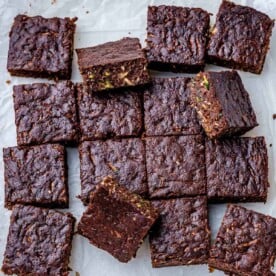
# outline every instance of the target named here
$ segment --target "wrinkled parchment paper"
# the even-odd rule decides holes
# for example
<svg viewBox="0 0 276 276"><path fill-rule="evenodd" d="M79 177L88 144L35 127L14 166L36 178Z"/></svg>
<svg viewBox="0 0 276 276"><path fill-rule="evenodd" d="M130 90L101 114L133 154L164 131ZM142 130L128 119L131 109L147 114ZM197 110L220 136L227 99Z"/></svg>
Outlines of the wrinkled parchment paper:
<svg viewBox="0 0 276 276"><path fill-rule="evenodd" d="M139 37L143 46L146 35L146 17L148 5L166 4L193 7L201 7L213 14L211 21L213 23L221 0L182 0L177 1L163 0L90 0L42 0L0 0L0 148L0 263L2 263L3 256L9 224L10 211L4 210L4 180L3 171L2 148L16 145L16 136L12 96L12 85L42 81L46 83L45 79L38 79L11 77L6 70L8 46L8 34L14 17L21 12L31 16L40 15L47 17L74 17L78 17L75 41L75 48L95 45L105 42L119 39L125 36ZM267 203L254 203L242 204L244 206L276 217L276 185L275 180L276 136L276 122L272 118L272 114L276 113L276 28L274 28L270 50L261 76L248 73L240 72L243 82L250 95L260 125L245 135L249 136L264 135L267 143L269 156L269 179L271 184ZM89 244L87 240L76 234L74 238L70 266L72 270L71 275L90 276L174 276L192 275L197 276L209 275L207 265L172 267L155 269L151 267L148 241L147 239L137 253L137 257L127 264L120 263L108 254ZM80 201L76 197L80 192L79 165L77 148L68 148L69 181L70 195L70 211L79 219L84 209ZM252 6L268 14L271 18L276 18L276 0L235 0L236 3ZM213 239L216 234L226 207L225 203L218 205L210 205L210 220ZM76 64L76 54L74 53L72 81L77 81L81 80ZM206 70L222 70L222 67L208 65ZM164 76L177 74L153 72L156 74ZM215 271L212 275L223 275L223 272ZM7 81L11 81L10 85Z"/></svg>

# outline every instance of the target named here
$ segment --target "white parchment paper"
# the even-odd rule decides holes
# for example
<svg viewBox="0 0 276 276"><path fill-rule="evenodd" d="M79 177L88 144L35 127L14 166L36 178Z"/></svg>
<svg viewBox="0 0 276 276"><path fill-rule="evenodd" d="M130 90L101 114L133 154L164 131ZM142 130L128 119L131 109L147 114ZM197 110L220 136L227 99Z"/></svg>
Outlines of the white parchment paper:
<svg viewBox="0 0 276 276"><path fill-rule="evenodd" d="M42 0L0 0L0 149L0 263L2 263L9 223L10 211L4 210L4 186L2 148L16 145L16 136L12 96L12 85L42 81L46 83L46 79L36 79L11 77L6 70L8 46L8 34L14 18L18 13L24 13L31 16L40 15L47 17L74 17L78 17L75 41L75 48L95 45L105 42L119 39L125 36L139 37L143 46L146 35L146 17L148 5L168 4L191 7L201 7L213 14L212 19L213 23L221 0L178 0L173 1L167 0L79 0ZM246 135L249 136L265 135L269 156L269 178L271 186L269 191L267 204L259 203L241 204L244 206L276 217L276 185L275 180L276 138L276 122L272 118L272 114L276 113L276 28L274 28L270 50L261 76L248 73L240 72L243 82L250 95L260 125ZM151 267L148 241L146 240L138 252L137 257L127 264L120 263L108 254L89 244L87 240L76 234L74 238L70 266L72 270L71 275L77 275L76 271L82 276L158 276L175 276L190 275L197 276L208 275L207 265L172 267L155 269ZM70 200L70 210L78 220L85 209L76 197L80 192L79 165L77 148L68 148L68 153ZM266 13L272 18L276 18L276 0L235 0L236 3L252 6ZM226 208L225 204L210 206L210 217L212 236L215 236ZM76 62L76 54L74 53L72 81L81 81ZM205 70L223 70L223 67L208 66ZM172 73L155 73L163 76L176 75ZM215 271L212 275L223 275L223 272ZM10 84L5 81L10 80Z"/></svg>

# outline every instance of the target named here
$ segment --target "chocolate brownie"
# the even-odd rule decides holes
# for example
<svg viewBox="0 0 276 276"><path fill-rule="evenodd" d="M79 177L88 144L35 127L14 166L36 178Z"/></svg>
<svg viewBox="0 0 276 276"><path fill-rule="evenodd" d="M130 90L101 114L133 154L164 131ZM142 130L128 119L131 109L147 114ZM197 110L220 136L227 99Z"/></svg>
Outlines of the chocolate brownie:
<svg viewBox="0 0 276 276"><path fill-rule="evenodd" d="M108 91L105 93L101 93L93 94L82 85L78 83L77 87L78 95L78 109L81 134L81 140L88 140L103 139L113 137L123 137L138 136L142 130L143 121L142 116L142 96L139 92L126 90L114 93L115 92Z"/></svg>
<svg viewBox="0 0 276 276"><path fill-rule="evenodd" d="M75 24L76 18L44 18L40 16L31 17L24 15L19 15L15 17L10 33L10 40L9 47L7 68L11 75L29 77L42 77L64 79L70 79L71 75L73 50L73 43L75 28Z"/></svg>
<svg viewBox="0 0 276 276"><path fill-rule="evenodd" d="M207 263L209 254L210 240L210 233L208 221L207 202L207 198L204 196L200 196L193 198L182 198L162 200L156 200L152 201L153 206L160 212L160 218L150 232L150 242L152 265L154 267L199 264Z"/></svg>
<svg viewBox="0 0 276 276"><path fill-rule="evenodd" d="M89 200L89 194L93 191L104 176L111 175L122 185L129 189L130 191L141 195L146 196L148 192L146 177L145 156L145 151L144 146L141 140L137 138L132 138L128 139L99 141L86 141L80 144L79 148L80 162L81 194L81 198L85 205Z"/></svg>
<svg viewBox="0 0 276 276"><path fill-rule="evenodd" d="M234 205L229 205L224 216L223 220L215 241L210 251L210 257L208 261L210 266L224 271L230 273L235 273L239 275L250 276L265 275L263 276L276 275L271 271L276 255L276 219L266 215L252 211L242 207Z"/></svg>
<svg viewBox="0 0 276 276"><path fill-rule="evenodd" d="M10 209L15 203L24 204L28 204L47 207L55 207L64 208L68 207L69 199L67 181L67 167L65 157L66 150L63 146L56 144L45 144L45 145L30 147L14 147L4 148L3 151L5 183L5 207Z"/></svg>
<svg viewBox="0 0 276 276"><path fill-rule="evenodd" d="M188 92L186 88L189 78L154 78L152 87L144 92L144 111L145 131L147 136L169 135L186 134L184 135L194 134L198 134L201 132L201 128L198 122L196 112L190 105L188 101Z"/></svg>
<svg viewBox="0 0 276 276"><path fill-rule="evenodd" d="M229 1L222 1L219 11L216 17L216 22L211 32L208 48L208 58L210 62L219 65L251 72L259 75L262 71L266 55L269 48L270 38L274 24L274 20L271 20L267 15L252 8L235 4Z"/></svg>
<svg viewBox="0 0 276 276"><path fill-rule="evenodd" d="M120 40L106 43L92 47L79 49L76 49L78 59L78 63L81 74L86 85L93 91L99 91L123 87L130 86L143 85L150 82L150 77L147 68L147 60L141 46L138 38L124 38Z"/></svg>
<svg viewBox="0 0 276 276"><path fill-rule="evenodd" d="M11 217L9 230L2 268L3 273L10 275L14 274L22 276L29 275L69 275L69 267L68 267L71 250L71 246L74 230L75 218L69 213L63 213L53 210L30 206L24 206L19 204L14 206Z"/></svg>
<svg viewBox="0 0 276 276"><path fill-rule="evenodd" d="M204 69L205 63L205 51L207 44L210 18L208 12L205 11L199 8L190 8L160 5L162 6L152 6L148 7L147 27L147 42L146 53L150 68L163 71L186 72L197 72Z"/></svg>
<svg viewBox="0 0 276 276"><path fill-rule="evenodd" d="M266 201L269 184L268 181L268 159L266 145L264 137L237 137L237 138L218 140L206 140L206 162L207 184L207 194L209 199L214 202L229 201L235 202L240 201Z"/></svg>
<svg viewBox="0 0 276 276"><path fill-rule="evenodd" d="M146 138L146 158L147 176L150 198L163 198L176 197L188 195L199 195L206 194L205 156L204 153L204 138L200 135L194 135L190 136L181 136L159 137Z"/></svg>
<svg viewBox="0 0 276 276"><path fill-rule="evenodd" d="M138 195L130 193L128 190L118 184L115 180L110 177L105 177L97 188L95 192L91 194L90 202L78 225L78 233L89 239L90 243L106 251L122 262L128 262L133 257L135 257L136 252L146 235L158 216L157 212L152 206L150 202L143 199Z"/></svg>
<svg viewBox="0 0 276 276"><path fill-rule="evenodd" d="M17 139L18 145L22 145L39 144L52 142L75 143L78 137L78 127L76 110L75 89L73 84L69 81L61 81L55 84L41 83L19 85L13 86L13 91L15 115L15 120L17 131Z"/></svg>
<svg viewBox="0 0 276 276"><path fill-rule="evenodd" d="M219 72L200 72L188 85L190 92L190 102L197 112L199 120L209 138L217 138L222 136L241 135L258 125L255 113L252 107L248 92L245 89L240 77L236 71L223 71Z"/></svg>

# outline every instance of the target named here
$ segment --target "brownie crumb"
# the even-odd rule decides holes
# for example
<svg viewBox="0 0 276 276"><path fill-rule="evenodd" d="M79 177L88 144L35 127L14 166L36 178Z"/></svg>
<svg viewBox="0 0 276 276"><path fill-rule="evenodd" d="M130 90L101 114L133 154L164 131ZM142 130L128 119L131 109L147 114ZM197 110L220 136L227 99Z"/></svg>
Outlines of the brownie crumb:
<svg viewBox="0 0 276 276"><path fill-rule="evenodd" d="M272 144L270 144L269 147L272 147Z"/></svg>
<svg viewBox="0 0 276 276"><path fill-rule="evenodd" d="M7 85L8 84L11 84L11 80L6 80Z"/></svg>
<svg viewBox="0 0 276 276"><path fill-rule="evenodd" d="M87 11L86 10L86 14L89 14L91 12Z"/></svg>
<svg viewBox="0 0 276 276"><path fill-rule="evenodd" d="M52 5L56 4L57 0L51 0L51 5Z"/></svg>
<svg viewBox="0 0 276 276"><path fill-rule="evenodd" d="M273 114L272 117L274 121L276 118L276 114Z"/></svg>

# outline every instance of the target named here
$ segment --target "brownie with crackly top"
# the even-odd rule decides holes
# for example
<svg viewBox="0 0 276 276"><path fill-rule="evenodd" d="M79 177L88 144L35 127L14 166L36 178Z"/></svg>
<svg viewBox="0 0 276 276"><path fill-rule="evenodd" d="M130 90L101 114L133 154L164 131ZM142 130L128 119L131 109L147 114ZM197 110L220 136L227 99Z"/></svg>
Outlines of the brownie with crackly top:
<svg viewBox="0 0 276 276"><path fill-rule="evenodd" d="M222 1L219 11L216 17L216 22L211 32L207 50L208 54L208 61L221 66L225 66L230 68L243 70L258 74L262 72L263 67L267 53L269 49L270 38L274 24L274 20L272 20L265 14L250 7L237 5L229 1Z"/></svg>
<svg viewBox="0 0 276 276"><path fill-rule="evenodd" d="M206 152L207 195L209 200L213 202L238 202L255 201L266 202L269 184L268 179L268 158L266 144L264 137L235 137L237 138L212 140L206 139L206 144L205 148Z"/></svg>
<svg viewBox="0 0 276 276"><path fill-rule="evenodd" d="M15 121L17 133L17 142L19 146L28 145L32 145L48 143L54 143L58 142L70 144L74 144L78 139L78 128L75 93L75 87L71 81L61 81L54 84L44 83L40 83L17 85L13 87L13 95L15 114Z"/></svg>
<svg viewBox="0 0 276 276"><path fill-rule="evenodd" d="M30 17L26 15L19 15L15 17L10 33L10 40L9 47L7 68L11 75L27 77L42 77L64 79L70 79L72 69L73 43L75 28L75 24L76 18L45 18L38 16Z"/></svg>
<svg viewBox="0 0 276 276"><path fill-rule="evenodd" d="M198 74L192 79L188 85L190 92L189 91L190 102L197 112L198 118L206 134L210 138L217 138L224 136L240 135L257 126L258 125L255 113L252 106L248 92L244 88L242 81L239 75L236 71L223 71L219 72L202 72Z"/></svg>
<svg viewBox="0 0 276 276"><path fill-rule="evenodd" d="M67 168L65 156L66 152L63 146L56 144L46 144L44 145L29 147L9 147L3 149L5 188L5 207L11 209L14 204L23 204L40 206L54 208L52 207L66 208L68 207L69 201L67 181Z"/></svg>
<svg viewBox="0 0 276 276"><path fill-rule="evenodd" d="M152 264L153 267L158 267L182 265L202 264L207 263L209 254L210 240L210 233L208 219L207 204L207 200L206 196L198 196L193 198L183 198L160 200L156 200L152 201L153 206L159 211L160 217L150 232L150 244Z"/></svg>
<svg viewBox="0 0 276 276"><path fill-rule="evenodd" d="M152 206L150 201L142 199L139 195L131 193L124 187L119 185L112 177L109 176L104 178L98 186L95 192L91 194L89 205L83 214L78 225L78 233L89 239L90 243L106 251L122 262L127 262L136 255L136 252L153 224L158 216L157 210Z"/></svg>
<svg viewBox="0 0 276 276"><path fill-rule="evenodd" d="M202 195L206 194L205 154L204 138L200 135L192 135L188 136L169 136L149 137L145 138L146 146L146 158L147 178L150 198L166 198L184 196L189 196Z"/></svg>
<svg viewBox="0 0 276 276"><path fill-rule="evenodd" d="M96 187L103 177L109 175L115 178L119 183L127 188L132 192L145 196L148 194L148 189L146 177L145 154L145 149L142 141L138 138L130 138L128 139L114 139L103 141L84 141L79 145L80 167L81 189L81 198L84 204L88 204L90 193L95 190Z"/></svg>
<svg viewBox="0 0 276 276"><path fill-rule="evenodd" d="M209 266L223 271L227 273L231 273L239 275L249 276L262 275L271 276L275 275L271 270L275 261L276 253L276 219L272 217L250 210L240 206L232 205L228 205L227 209L215 241L210 250L210 257L208 261Z"/></svg>
<svg viewBox="0 0 276 276"><path fill-rule="evenodd" d="M190 78L153 78L153 83L151 87L144 92L144 112L145 132L147 136L178 135L182 134L187 135L197 134L201 133L202 129L199 123L198 123L196 111L189 105L187 84Z"/></svg>
<svg viewBox="0 0 276 276"><path fill-rule="evenodd" d="M204 69L205 63L205 54L209 30L209 24L210 18L208 12L199 8L191 8L160 5L162 6L152 6L148 7L147 26L147 42L146 53L149 64L149 68L162 71L185 72L197 72Z"/></svg>
<svg viewBox="0 0 276 276"><path fill-rule="evenodd" d="M72 244L72 240L74 233L75 218L69 213L62 213L54 210L16 204L11 214L9 232L2 267L2 271L8 275L59 275L69 275L70 268L68 267Z"/></svg>
<svg viewBox="0 0 276 276"><path fill-rule="evenodd" d="M142 85L148 84L150 81L150 77L147 68L147 60L141 46L138 38L131 38L127 37L120 40L106 43L92 47L86 48L76 49L79 68L84 82L93 92L113 89L123 87Z"/></svg>

